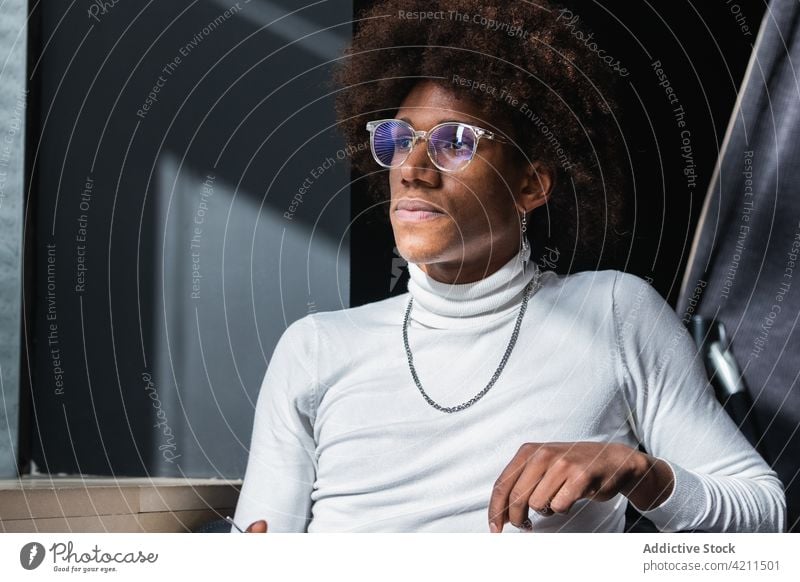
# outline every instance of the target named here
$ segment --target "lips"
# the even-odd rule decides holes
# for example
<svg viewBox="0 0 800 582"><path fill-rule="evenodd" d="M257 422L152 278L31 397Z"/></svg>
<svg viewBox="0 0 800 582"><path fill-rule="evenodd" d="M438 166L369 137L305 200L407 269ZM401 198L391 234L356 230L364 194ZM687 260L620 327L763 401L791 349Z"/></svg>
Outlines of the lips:
<svg viewBox="0 0 800 582"><path fill-rule="evenodd" d="M407 211L419 212L438 213L442 213L441 209L427 202L417 199L401 199L396 206L396 211L404 210Z"/></svg>
<svg viewBox="0 0 800 582"><path fill-rule="evenodd" d="M439 219L446 216L444 212L435 206L429 203L419 199L415 199L403 198L397 204L395 210L395 218L401 222L414 223L420 223Z"/></svg>

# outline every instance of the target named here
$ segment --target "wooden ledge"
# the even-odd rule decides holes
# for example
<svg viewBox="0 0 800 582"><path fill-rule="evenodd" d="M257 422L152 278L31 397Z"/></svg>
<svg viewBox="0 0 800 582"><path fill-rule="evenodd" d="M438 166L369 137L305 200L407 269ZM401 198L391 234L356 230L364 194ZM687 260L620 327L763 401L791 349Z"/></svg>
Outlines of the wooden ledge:
<svg viewBox="0 0 800 582"><path fill-rule="evenodd" d="M241 486L242 480L163 478L125 478L85 476L37 476L0 480L0 532L189 532L204 523L233 513Z"/></svg>

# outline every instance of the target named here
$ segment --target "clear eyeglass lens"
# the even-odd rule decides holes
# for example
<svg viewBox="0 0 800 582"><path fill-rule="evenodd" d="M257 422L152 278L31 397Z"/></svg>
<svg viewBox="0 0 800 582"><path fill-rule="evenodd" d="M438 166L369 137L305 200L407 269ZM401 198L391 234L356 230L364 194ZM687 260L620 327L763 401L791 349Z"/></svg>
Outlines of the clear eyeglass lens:
<svg viewBox="0 0 800 582"><path fill-rule="evenodd" d="M409 154L414 138L413 132L409 125L401 121L388 121L378 124L375 128L372 136L373 142L373 150L377 159L382 165L392 167L399 166Z"/></svg>
<svg viewBox="0 0 800 582"><path fill-rule="evenodd" d="M428 151L435 164L441 168L450 171L458 170L466 166L471 160L476 149L477 137L472 128L463 124L454 123L442 125L430 134L428 141ZM379 163L387 167L396 167L402 164L409 155L414 139L413 129L405 122L398 120L390 120L378 124L374 129L372 135L374 155Z"/></svg>
<svg viewBox="0 0 800 582"><path fill-rule="evenodd" d="M429 150L435 163L448 170L457 170L462 168L470 162L474 154L477 138L471 127L461 124L447 124L437 128L429 137Z"/></svg>

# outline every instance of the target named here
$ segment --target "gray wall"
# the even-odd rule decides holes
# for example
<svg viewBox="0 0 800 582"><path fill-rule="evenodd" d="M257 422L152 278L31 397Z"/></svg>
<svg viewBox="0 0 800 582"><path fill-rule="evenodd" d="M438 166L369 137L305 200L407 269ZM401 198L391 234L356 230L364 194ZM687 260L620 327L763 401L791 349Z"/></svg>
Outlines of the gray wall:
<svg viewBox="0 0 800 582"><path fill-rule="evenodd" d="M240 477L245 468L257 392L275 344L287 325L312 310L340 309L349 306L349 164L335 155L344 146L334 127L333 96L327 96L331 65L351 35L351 3L328 2L286 17L286 9L272 2L207 0L194 2L119 3L96 15L52 3L44 5L42 38L50 39L36 73L42 84L42 141L37 170L39 200L37 270L40 282L48 277L48 259L54 263L55 293L48 304L47 287L39 284L34 405L39 422L34 429L34 459L42 471L62 472ZM56 386L53 357L45 347L47 306L55 305L59 361L65 381L62 391ZM291 204L304 182L308 184L300 203ZM315 170L329 158L336 161L320 174Z"/></svg>
<svg viewBox="0 0 800 582"><path fill-rule="evenodd" d="M24 201L24 140L27 91L25 70L27 33L26 22L27 3L22 0L8 0L0 13L0 54L3 58L3 65L0 69L0 396L3 404L0 416L0 477L14 477L17 473L17 457L20 369L21 260Z"/></svg>

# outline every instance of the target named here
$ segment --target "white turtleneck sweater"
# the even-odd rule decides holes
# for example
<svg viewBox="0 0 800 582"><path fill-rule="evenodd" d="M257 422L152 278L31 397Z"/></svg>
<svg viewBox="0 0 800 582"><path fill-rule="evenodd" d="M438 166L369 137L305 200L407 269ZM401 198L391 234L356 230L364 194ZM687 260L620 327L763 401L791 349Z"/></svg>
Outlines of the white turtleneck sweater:
<svg viewBox="0 0 800 582"><path fill-rule="evenodd" d="M583 272L566 276L539 269L525 249L492 275L473 283L451 285L437 282L411 262L408 293L355 308L310 314L287 327L273 353L258 397L248 464L234 519L241 527L265 518L271 532L488 532L488 506L494 483L523 442L617 441L635 448L640 442L650 454L667 461L675 477L673 493L658 507L641 513L665 531L783 531L785 519L785 499L781 482L738 430L716 400L692 340L675 312L644 279L618 271ZM567 515L542 516L530 511L535 532L623 530L627 498L619 495L607 502L580 500ZM429 406L413 382L403 344L402 323L410 295L414 297L408 333L414 364L425 392L441 406L454 406L469 400L487 385L509 344L525 286L532 277L540 277L541 287L530 298L516 344L499 379L484 397L468 408L449 414ZM503 532L520 530L507 523Z"/></svg>

